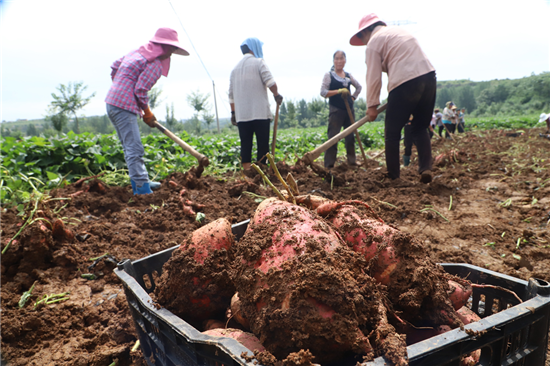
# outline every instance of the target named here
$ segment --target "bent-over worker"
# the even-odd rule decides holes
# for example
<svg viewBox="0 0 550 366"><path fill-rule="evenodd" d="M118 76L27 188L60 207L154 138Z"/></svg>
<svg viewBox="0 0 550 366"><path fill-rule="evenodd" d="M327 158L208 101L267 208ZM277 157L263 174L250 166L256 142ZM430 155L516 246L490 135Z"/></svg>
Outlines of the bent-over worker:
<svg viewBox="0 0 550 366"><path fill-rule="evenodd" d="M550 134L550 114L541 113L539 120L539 123L544 122L546 122L547 132L546 130L545 134Z"/></svg>
<svg viewBox="0 0 550 366"><path fill-rule="evenodd" d="M434 68L422 50L417 40L408 32L398 27L389 27L374 14L370 14L363 17L359 23L359 30L350 38L350 44L357 46L367 45L366 54L367 75L366 79L367 97L367 116L370 121L375 120L378 114L377 109L380 103L380 92L382 84L382 71L388 74L388 99L385 120L385 144L386 162L389 178L394 179L400 178L400 160L399 147L401 132L411 114L415 116L411 124L411 137L417 148L419 165L420 181L428 184L432 179L432 162L431 143L428 131L436 96L436 76Z"/></svg>
<svg viewBox="0 0 550 366"><path fill-rule="evenodd" d="M156 32L154 37L146 44L114 62L112 66L111 78L113 82L105 100L108 115L115 128L123 147L125 160L127 165L134 195L148 194L152 193L151 189L156 189L160 187L160 182L150 182L143 158L144 151L137 120L138 116L143 116L143 121L151 127L155 126L156 119L148 105L149 101L148 92L162 75L167 76L170 68L170 57L173 53L186 56L190 54L179 44L177 31L168 28L160 28Z"/></svg>

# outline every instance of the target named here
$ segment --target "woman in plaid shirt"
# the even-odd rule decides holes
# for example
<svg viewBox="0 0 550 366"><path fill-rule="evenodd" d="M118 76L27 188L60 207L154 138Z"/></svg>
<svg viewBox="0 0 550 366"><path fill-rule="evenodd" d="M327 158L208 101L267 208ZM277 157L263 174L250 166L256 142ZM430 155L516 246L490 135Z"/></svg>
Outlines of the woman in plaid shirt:
<svg viewBox="0 0 550 366"><path fill-rule="evenodd" d="M156 119L148 105L148 92L162 75L167 76L170 66L170 57L173 53L186 56L190 54L179 44L177 31L168 28L159 28L150 42L131 52L113 63L111 75L113 83L106 98L108 116L115 127L118 136L122 144L126 163L128 167L132 188L135 195L152 193L151 189L160 188L160 183L150 182L143 158L144 152L137 121L138 115L151 127L155 126Z"/></svg>

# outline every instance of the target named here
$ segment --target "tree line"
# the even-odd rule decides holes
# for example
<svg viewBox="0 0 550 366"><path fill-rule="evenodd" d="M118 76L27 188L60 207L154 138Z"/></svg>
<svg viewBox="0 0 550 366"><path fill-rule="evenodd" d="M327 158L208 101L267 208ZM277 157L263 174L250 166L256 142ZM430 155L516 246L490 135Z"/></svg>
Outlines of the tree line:
<svg viewBox="0 0 550 366"><path fill-rule="evenodd" d="M442 109L447 101L452 101L460 108L465 108L468 116L475 117L512 116L546 113L550 112L550 71L518 79L507 79L476 82L468 80L439 81L437 85L436 107ZM94 93L88 96L82 95L87 88L80 82L59 85L56 93L52 93L52 99L45 119L26 123L2 123L0 133L4 136L28 136L39 135L50 136L71 131L76 133L87 132L95 134L109 134L115 131L107 115L86 117L78 115L78 111L88 104ZM186 103L194 109L193 117L185 120L178 120L174 117L175 113L174 103L165 104L165 114L161 117L163 111L158 110L163 102L161 89L153 88L149 94L151 108L159 120L174 132L185 131L194 135L200 135L218 132L210 100L210 94L194 91L187 95ZM309 100L285 100L280 107L278 128L305 128L327 126L329 111L328 100L320 97ZM361 97L354 102L356 121L364 116L366 109L365 99ZM229 123L229 118L220 118L219 123L222 134L237 129ZM158 132L139 120L140 132L145 135ZM384 113L378 116L377 121L383 121Z"/></svg>

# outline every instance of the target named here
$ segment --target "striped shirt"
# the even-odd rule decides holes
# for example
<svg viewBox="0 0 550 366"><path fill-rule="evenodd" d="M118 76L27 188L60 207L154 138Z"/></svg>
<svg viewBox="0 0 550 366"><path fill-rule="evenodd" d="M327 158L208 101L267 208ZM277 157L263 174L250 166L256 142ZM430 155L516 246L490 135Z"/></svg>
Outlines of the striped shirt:
<svg viewBox="0 0 550 366"><path fill-rule="evenodd" d="M148 92L159 79L162 71L161 63L158 58L149 63L136 49L113 63L111 77L113 82L105 100L106 103L140 115L142 110L147 108L148 102Z"/></svg>

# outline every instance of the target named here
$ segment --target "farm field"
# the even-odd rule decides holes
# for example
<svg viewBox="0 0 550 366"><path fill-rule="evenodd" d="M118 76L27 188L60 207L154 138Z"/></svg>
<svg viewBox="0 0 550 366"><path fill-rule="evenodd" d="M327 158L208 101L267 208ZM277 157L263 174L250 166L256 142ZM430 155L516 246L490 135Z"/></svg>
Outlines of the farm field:
<svg viewBox="0 0 550 366"><path fill-rule="evenodd" d="M133 196L130 185L112 186L91 180L78 187L72 185L51 190L36 208L36 215L50 220L60 217L75 234L75 238L52 237L51 231L41 229L42 221L37 221L25 228L1 257L2 355L9 365L119 365L145 365L141 351L130 352L136 341L136 333L121 284L113 272L116 262L126 258L135 260L182 243L189 233L202 225L183 213L179 198L182 187L186 187L188 199L204 206L205 222L224 217L234 224L250 218L262 197L275 196L256 173L243 174L238 171L195 177L191 171L170 172L171 166L164 166L161 190L150 196ZM370 159L362 167L352 168L343 163L333 170L334 180L324 180L308 168L291 165L295 158L289 154L281 154L278 166L283 175L291 172L302 194L323 195L334 200L361 200L369 204L383 220L420 240L435 262L467 263L524 279L534 277L550 281L550 141L539 136L544 128L525 128L510 130L476 130L456 136L456 141L432 139L434 160L433 182L427 185L418 182L416 155L414 148L410 167L402 169L401 179L392 181L384 176L383 155L374 150L369 152ZM18 233L24 221L15 207L2 212L2 248ZM65 300L33 308L33 304L45 294L67 294ZM23 308L18 307L21 296L36 282L32 296ZM87 191L67 201L68 196L87 187ZM179 184L178 189L168 185L169 179ZM50 172L54 178L61 176L59 172ZM271 181L280 186L274 176ZM97 156L98 165L104 161Z"/></svg>

